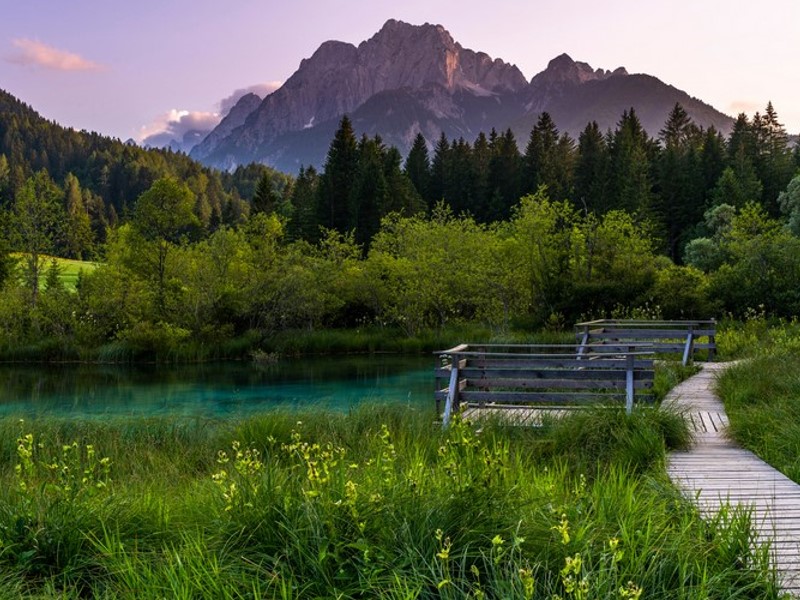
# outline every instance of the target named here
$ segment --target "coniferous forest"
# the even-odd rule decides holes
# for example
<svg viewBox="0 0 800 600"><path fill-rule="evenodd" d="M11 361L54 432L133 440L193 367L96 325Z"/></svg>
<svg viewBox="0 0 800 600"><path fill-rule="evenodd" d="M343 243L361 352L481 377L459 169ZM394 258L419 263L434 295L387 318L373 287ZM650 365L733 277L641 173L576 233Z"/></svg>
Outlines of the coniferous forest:
<svg viewBox="0 0 800 600"><path fill-rule="evenodd" d="M526 140L516 140L511 130L480 133L474 140L416 137L406 158L376 137L359 136L346 116L330 143L325 165L303 167L294 178L256 164L221 173L176 152L145 149L95 134L62 128L5 93L0 94L0 231L0 356L11 358L110 359L236 356L264 346L287 332L339 329L378 331L398 337L412 337L474 323L497 335L539 327L566 328L576 319L643 310L665 317L719 317L754 310L777 316L800 315L800 157L771 104L752 118L740 114L728 136L695 125L680 104L675 106L655 139L644 131L633 108L622 114L613 132L589 122L576 141L561 131L546 112L540 115ZM92 261L72 285L66 285L55 256Z"/></svg>

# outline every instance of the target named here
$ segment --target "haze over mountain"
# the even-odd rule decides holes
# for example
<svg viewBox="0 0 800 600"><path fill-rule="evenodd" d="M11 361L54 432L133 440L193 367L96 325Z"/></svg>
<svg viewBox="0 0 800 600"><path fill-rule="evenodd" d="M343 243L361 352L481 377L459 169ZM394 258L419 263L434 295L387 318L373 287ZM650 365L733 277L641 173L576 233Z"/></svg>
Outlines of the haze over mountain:
<svg viewBox="0 0 800 600"><path fill-rule="evenodd" d="M622 66L612 71L595 69L564 54L553 59L545 70L528 81L517 66L461 46L442 25L413 25L390 19L376 35L358 45L335 41L324 42L280 88L259 102L250 97L243 97L224 120L191 151L191 156L209 165L227 169L255 160L294 173L302 165L321 165L338 122L344 114L349 114L358 133L376 134L405 153L419 131L433 144L443 131L450 138L474 139L480 131L512 129L523 146L540 112L549 111L559 129L576 137L589 121L596 120L602 130L614 128L624 110L634 107L648 134L657 135L674 103L679 102L698 125L715 127L726 135L733 119L687 94L647 74L629 74Z"/></svg>

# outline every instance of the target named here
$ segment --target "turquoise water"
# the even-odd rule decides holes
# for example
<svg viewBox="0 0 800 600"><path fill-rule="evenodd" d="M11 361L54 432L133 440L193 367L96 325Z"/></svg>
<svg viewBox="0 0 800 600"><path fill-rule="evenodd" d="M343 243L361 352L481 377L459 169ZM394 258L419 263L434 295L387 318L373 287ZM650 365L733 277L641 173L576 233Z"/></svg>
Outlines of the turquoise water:
<svg viewBox="0 0 800 600"><path fill-rule="evenodd" d="M36 417L40 416L77 417L178 415L215 417L242 416L279 408L285 409L318 407L335 410L347 410L364 403L400 403L433 408L433 357L402 357L384 355L376 356L282 360L273 365L257 365L250 363L223 363L173 366L45 365L0 365L0 416Z"/></svg>

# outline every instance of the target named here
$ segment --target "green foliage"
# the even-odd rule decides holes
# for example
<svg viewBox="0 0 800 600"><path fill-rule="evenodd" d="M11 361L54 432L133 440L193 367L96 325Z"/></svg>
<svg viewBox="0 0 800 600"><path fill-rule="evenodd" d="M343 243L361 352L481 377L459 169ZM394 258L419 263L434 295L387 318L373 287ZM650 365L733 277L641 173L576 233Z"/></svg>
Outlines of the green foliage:
<svg viewBox="0 0 800 600"><path fill-rule="evenodd" d="M590 424L566 419L543 429L508 428L486 423L479 428L458 419L447 432L431 427L430 414L373 406L350 415L274 413L231 424L165 420L0 422L0 590L27 589L31 594L73 597L378 597L461 598L465 597L578 598L590 590L603 597L727 598L748 593L760 598L777 598L776 584L764 551L751 549L748 515L726 512L706 521L665 482L659 456L677 441L672 427L682 419L650 408L628 418L616 412L596 413ZM576 452L574 432L599 453Z"/></svg>
<svg viewBox="0 0 800 600"><path fill-rule="evenodd" d="M756 317L726 332L726 351L749 357L728 369L719 378L718 390L725 404L730 420L731 433L738 443L750 450L795 481L800 481L800 405L797 400L800 395L800 384L797 374L800 364L800 327L796 321L769 326L762 318Z"/></svg>

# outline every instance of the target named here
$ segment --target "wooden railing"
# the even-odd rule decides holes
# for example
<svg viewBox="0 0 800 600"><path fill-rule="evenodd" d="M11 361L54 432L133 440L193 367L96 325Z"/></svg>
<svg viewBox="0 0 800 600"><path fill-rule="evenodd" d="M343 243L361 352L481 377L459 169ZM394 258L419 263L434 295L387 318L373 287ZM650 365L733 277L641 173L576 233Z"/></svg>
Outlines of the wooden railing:
<svg viewBox="0 0 800 600"><path fill-rule="evenodd" d="M582 354L591 352L603 352L603 345L613 349L621 346L642 345L653 349L656 353L675 354L682 354L682 361L685 366L698 352L706 351L708 360L712 361L716 354L716 322L712 320L622 320L603 319L575 324L575 335Z"/></svg>
<svg viewBox="0 0 800 600"><path fill-rule="evenodd" d="M437 390L435 394L438 414L442 414L443 425L447 427L454 412L468 407L515 408L571 408L599 403L605 404L625 401L627 412L631 412L635 399L649 399L654 377L652 352L639 347L621 348L612 354L606 345L603 354L589 354L585 346L581 352L575 345L462 345L440 352L441 365L436 369Z"/></svg>

